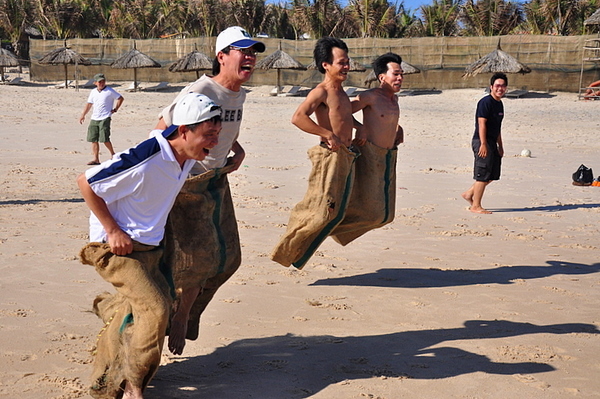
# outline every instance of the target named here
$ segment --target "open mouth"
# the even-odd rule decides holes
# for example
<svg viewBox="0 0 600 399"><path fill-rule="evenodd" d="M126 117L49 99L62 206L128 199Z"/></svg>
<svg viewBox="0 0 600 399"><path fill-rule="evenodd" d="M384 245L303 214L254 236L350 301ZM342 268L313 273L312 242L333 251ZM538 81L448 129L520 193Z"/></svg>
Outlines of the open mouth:
<svg viewBox="0 0 600 399"><path fill-rule="evenodd" d="M203 151L205 155L209 155L209 149L207 148L203 148Z"/></svg>
<svg viewBox="0 0 600 399"><path fill-rule="evenodd" d="M248 64L245 64L241 66L241 69L244 71L251 72L253 70L253 66Z"/></svg>

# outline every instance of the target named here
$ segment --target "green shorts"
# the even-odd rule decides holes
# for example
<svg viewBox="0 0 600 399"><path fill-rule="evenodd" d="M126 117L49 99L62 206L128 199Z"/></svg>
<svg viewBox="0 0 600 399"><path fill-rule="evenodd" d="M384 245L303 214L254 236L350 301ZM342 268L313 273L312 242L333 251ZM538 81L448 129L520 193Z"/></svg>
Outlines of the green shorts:
<svg viewBox="0 0 600 399"><path fill-rule="evenodd" d="M110 142L110 131L111 117L99 121L95 120L91 120L89 126L88 125L87 140L89 142Z"/></svg>

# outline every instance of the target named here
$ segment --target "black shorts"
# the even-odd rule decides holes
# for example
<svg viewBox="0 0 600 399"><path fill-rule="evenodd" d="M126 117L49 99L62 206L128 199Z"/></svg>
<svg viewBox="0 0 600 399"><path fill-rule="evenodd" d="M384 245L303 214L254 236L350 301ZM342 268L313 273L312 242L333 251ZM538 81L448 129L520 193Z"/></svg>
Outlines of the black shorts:
<svg viewBox="0 0 600 399"><path fill-rule="evenodd" d="M498 180L500 179L501 171L501 157L497 149L498 148L491 148L488 144L488 153L486 158L481 158L478 154L480 146L479 141L474 141L472 145L475 159L474 162L474 180L488 182L486 181Z"/></svg>

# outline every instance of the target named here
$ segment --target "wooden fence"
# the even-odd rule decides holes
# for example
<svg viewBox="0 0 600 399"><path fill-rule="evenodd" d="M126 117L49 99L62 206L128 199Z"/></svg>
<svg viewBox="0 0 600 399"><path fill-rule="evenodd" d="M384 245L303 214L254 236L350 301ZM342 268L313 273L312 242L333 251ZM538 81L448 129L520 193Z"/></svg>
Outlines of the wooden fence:
<svg viewBox="0 0 600 399"><path fill-rule="evenodd" d="M584 41L598 36L570 36L515 35L496 37L432 37L397 39L346 39L352 58L367 67L367 72L351 72L346 86L365 87L363 82L369 71L370 62L377 56L390 50L401 55L405 61L421 69L422 73L405 76L404 88L433 88L442 89L484 87L488 84L489 75L480 75L465 79L461 77L467 66L496 48L499 41L503 50L531 68L532 72L525 75L509 75L511 88L526 88L530 90L578 92L581 71ZM142 82L157 82L164 81L172 83L188 82L195 79L195 73L170 73L167 67L195 48L213 58L215 37L182 38L135 40L136 48L159 62L162 68L138 69L138 80ZM99 72L105 73L109 81L133 81L133 70L114 69L109 66L114 60L134 46L134 41L129 39L68 39L67 45L92 62L92 66L77 66L77 79L86 80ZM41 65L36 62L45 54L58 47L64 46L64 41L30 40L31 80L41 82L59 82L64 79L64 67ZM263 40L268 48L258 59L280 48L307 66L311 61L315 40L300 41L267 38ZM314 87L322 78L319 72L314 70L303 71L281 70L282 84ZM276 71L256 70L248 85L276 85ZM585 63L583 83L587 83L600 79L600 65L596 63ZM75 66L69 66L70 79L75 79Z"/></svg>

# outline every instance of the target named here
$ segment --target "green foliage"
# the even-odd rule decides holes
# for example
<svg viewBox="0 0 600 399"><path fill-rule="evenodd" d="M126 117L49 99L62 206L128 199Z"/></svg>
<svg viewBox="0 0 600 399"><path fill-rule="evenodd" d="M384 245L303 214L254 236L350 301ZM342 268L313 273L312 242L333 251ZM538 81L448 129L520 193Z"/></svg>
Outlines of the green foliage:
<svg viewBox="0 0 600 399"><path fill-rule="evenodd" d="M426 36L451 36L456 35L459 31L459 27L458 22L461 4L462 0L433 0L432 5L424 5L420 7L421 13L423 14L424 34Z"/></svg>
<svg viewBox="0 0 600 399"><path fill-rule="evenodd" d="M46 38L104 37L144 39L186 32L191 36L214 36L228 26L237 25L243 26L253 35L265 33L272 37L295 39L303 37L318 38L327 35L341 37L371 37L390 38L428 36L478 35L486 36L516 33L574 35L596 31L598 27L585 29L583 23L600 5L600 0L530 0L522 4L514 0L433 0L428 4L419 7L420 17L410 10L405 9L403 1L393 3L386 0L351 0L343 9L338 0L279 0L279 4L260 0L4 0L0 0L0 35L10 40L18 51L18 41L26 41L25 29L33 26Z"/></svg>
<svg viewBox="0 0 600 399"><path fill-rule="evenodd" d="M471 36L488 36L507 35L514 31L524 20L523 11L520 4L508 1L500 0L468 0L463 7L460 19L464 26L464 34Z"/></svg>

